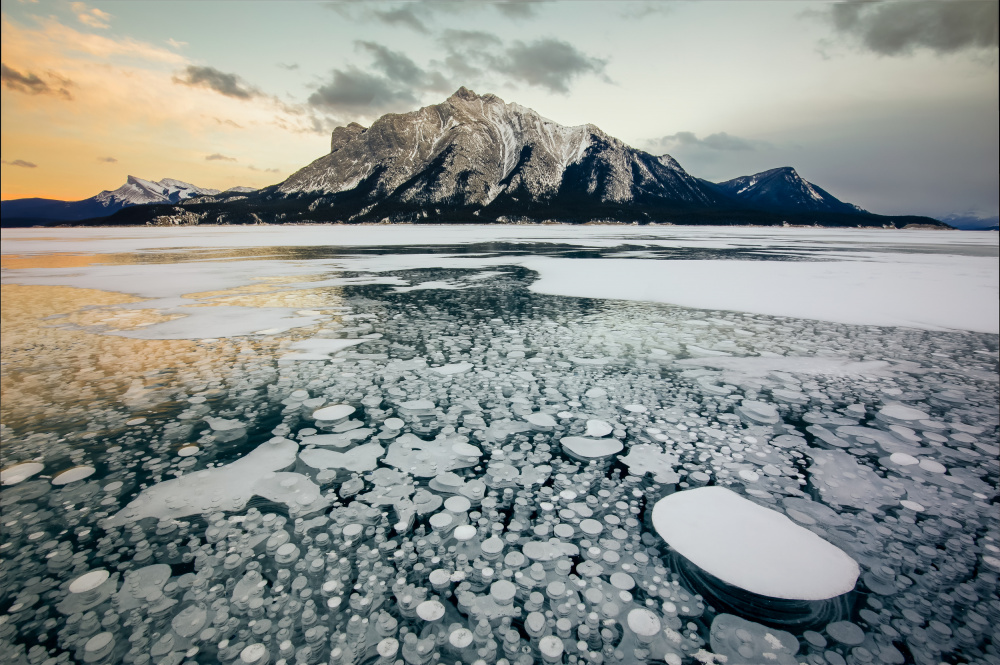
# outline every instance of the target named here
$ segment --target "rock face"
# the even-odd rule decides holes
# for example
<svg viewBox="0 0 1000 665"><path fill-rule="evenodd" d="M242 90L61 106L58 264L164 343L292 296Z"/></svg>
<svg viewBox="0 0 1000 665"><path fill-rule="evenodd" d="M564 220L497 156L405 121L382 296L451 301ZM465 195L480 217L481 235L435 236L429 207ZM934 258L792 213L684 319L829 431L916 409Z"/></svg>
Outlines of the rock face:
<svg viewBox="0 0 1000 665"><path fill-rule="evenodd" d="M385 115L367 129L355 123L333 131L330 153L292 175L276 189L283 195L333 195L354 191L393 217L419 216L426 206L442 205L489 214L490 218L513 216L535 217L552 213L546 207L591 204L602 206L639 205L682 208L702 208L726 203L726 197L688 174L669 156L657 157L630 147L591 124L565 128L529 109L489 94L481 96L463 87L442 103L409 113ZM361 214L372 217L380 212L372 209ZM326 205L334 206L339 202L331 196Z"/></svg>
<svg viewBox="0 0 1000 665"><path fill-rule="evenodd" d="M819 187L805 180L791 167L782 167L719 183L717 187L728 195L753 208L776 211L824 212L848 214L866 214L865 210L855 205L841 201Z"/></svg>

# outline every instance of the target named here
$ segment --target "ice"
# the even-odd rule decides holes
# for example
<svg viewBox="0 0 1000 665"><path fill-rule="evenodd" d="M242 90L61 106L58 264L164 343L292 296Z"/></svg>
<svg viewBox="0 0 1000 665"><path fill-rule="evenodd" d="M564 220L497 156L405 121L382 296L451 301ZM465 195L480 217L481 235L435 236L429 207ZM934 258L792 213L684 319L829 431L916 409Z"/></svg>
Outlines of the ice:
<svg viewBox="0 0 1000 665"><path fill-rule="evenodd" d="M603 437L611 434L614 428L610 424L602 420L592 419L587 421L585 435L588 437Z"/></svg>
<svg viewBox="0 0 1000 665"><path fill-rule="evenodd" d="M384 463L421 478L434 477L440 473L475 466L478 462L481 452L479 448L469 445L466 436L440 436L431 441L425 441L410 433L406 433L394 440L389 446Z"/></svg>
<svg viewBox="0 0 1000 665"><path fill-rule="evenodd" d="M259 446L241 458L229 464L199 471L157 484L144 491L124 508L108 520L109 526L120 525L149 517L161 519L174 519L201 513L242 510L260 485L263 490L276 494L282 500L290 497L288 492L277 492L269 478L273 478L276 471L290 467L295 461L298 445L288 439L276 438Z"/></svg>
<svg viewBox="0 0 1000 665"><path fill-rule="evenodd" d="M60 472L52 478L51 483L56 486L63 485L79 481L89 477L95 473L96 469L93 466L81 465Z"/></svg>
<svg viewBox="0 0 1000 665"><path fill-rule="evenodd" d="M0 484L5 485L14 485L28 479L44 470L44 465L38 462L24 462L15 464L0 470Z"/></svg>
<svg viewBox="0 0 1000 665"><path fill-rule="evenodd" d="M286 227L250 229L46 229L44 242L15 234L14 247L41 253L16 259L85 266L4 269L4 398L1 431L5 463L44 464L39 472L10 485L10 467L0 472L5 616L0 617L0 649L13 661L268 662L562 662L783 662L795 652L779 627L803 643L797 662L905 662L982 662L994 653L1000 547L994 497L998 466L996 334L933 329L926 317L914 327L888 328L752 313L762 303L807 315L798 285L779 283L740 308L702 310L652 302L641 280L580 289L620 288L622 300L545 295L539 290L563 265L657 272L697 257L724 276L770 274L897 274L858 302L859 321L883 297L888 318L911 308L913 301L890 302L909 273L927 265L932 277L948 266L964 272L970 302L981 297L996 238L951 233L647 227L511 227ZM107 334L92 322L140 320L144 312L246 305L263 312L256 334L174 341L135 340ZM740 583L855 591L816 601L769 597L718 577L657 536L658 505L703 491L731 491L754 508L684 507L686 536L735 570ZM85 287L129 288L149 300L122 309L114 292L98 302ZM82 466L96 469L90 477L57 486L45 475ZM19 289L31 290L30 327L14 329ZM72 594L70 586L93 567L101 571L95 587ZM104 246L141 252L90 265ZM137 596L128 585L151 569L164 571ZM284 331L275 315L315 319L308 327ZM664 295L702 291L699 285L667 284ZM801 557L814 567L805 584L795 580ZM853 560L864 574L856 587L844 571ZM76 253L67 259L46 255L52 246ZM853 298L856 279L848 278L842 300ZM46 310L50 288L63 300ZM251 253L237 248L256 237Z"/></svg>
<svg viewBox="0 0 1000 665"><path fill-rule="evenodd" d="M621 462L629 467L629 473L634 475L641 476L648 473L653 475L654 481L665 484L675 484L680 480L680 476L676 473L675 468L679 462L677 457L665 452L658 446L651 444L637 444L630 448L627 455L620 458Z"/></svg>
<svg viewBox="0 0 1000 665"><path fill-rule="evenodd" d="M858 564L843 551L811 532L795 524L784 515L756 504L723 487L705 487L675 493L657 502L653 510L653 524L658 534L674 549L693 563L723 581L750 592L773 598L796 600L820 600L835 597L853 590L860 571Z"/></svg>
<svg viewBox="0 0 1000 665"><path fill-rule="evenodd" d="M321 449L307 449L299 453L299 458L312 469L342 469L359 473L375 469L380 458L385 455L385 449L378 443L373 442L352 448L346 452L339 452Z"/></svg>
<svg viewBox="0 0 1000 665"><path fill-rule="evenodd" d="M288 348L294 351L280 356L280 360L310 361L331 359L333 354L369 341L365 339L314 338L306 340L301 340L290 344ZM273 334L281 331L273 328L268 334Z"/></svg>
<svg viewBox="0 0 1000 665"><path fill-rule="evenodd" d="M620 441L613 439L597 439L575 436L562 438L560 442L564 450L574 458L585 461L608 458L618 453L623 449L623 445Z"/></svg>
<svg viewBox="0 0 1000 665"><path fill-rule="evenodd" d="M473 365L468 362L462 362L445 365L440 367L432 368L432 371L442 375L447 376L464 373L472 369Z"/></svg>

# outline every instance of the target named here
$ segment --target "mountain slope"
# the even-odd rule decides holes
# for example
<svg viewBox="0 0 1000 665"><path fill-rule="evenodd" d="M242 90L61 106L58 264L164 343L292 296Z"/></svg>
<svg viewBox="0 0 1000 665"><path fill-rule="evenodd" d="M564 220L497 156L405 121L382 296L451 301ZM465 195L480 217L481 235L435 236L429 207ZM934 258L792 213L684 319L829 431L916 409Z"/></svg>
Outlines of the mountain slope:
<svg viewBox="0 0 1000 665"><path fill-rule="evenodd" d="M297 172L275 188L278 195L321 197L310 210L335 206L338 194L364 188L364 200L374 206L361 215L425 218L428 207L444 205L496 219L508 215L535 217L552 215L552 205L585 202L601 206L654 201L679 207L705 207L726 202L724 196L685 172L669 157L659 158L631 148L592 125L564 127L518 104L508 104L494 95L478 95L463 87L442 103L405 114L387 114L366 129L355 123L333 131L330 153Z"/></svg>
<svg viewBox="0 0 1000 665"><path fill-rule="evenodd" d="M855 205L841 201L819 187L805 180L791 167L781 167L752 175L740 177L717 184L718 188L744 205L758 209L779 212L820 212L850 214L865 214L866 211Z"/></svg>

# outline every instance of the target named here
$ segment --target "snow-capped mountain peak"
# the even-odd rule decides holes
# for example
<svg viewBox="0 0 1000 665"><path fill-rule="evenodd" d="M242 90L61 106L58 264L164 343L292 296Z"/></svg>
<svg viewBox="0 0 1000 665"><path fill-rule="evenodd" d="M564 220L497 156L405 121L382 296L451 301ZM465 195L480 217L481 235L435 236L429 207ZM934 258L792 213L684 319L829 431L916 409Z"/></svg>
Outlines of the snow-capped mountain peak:
<svg viewBox="0 0 1000 665"><path fill-rule="evenodd" d="M197 196L218 194L219 190L204 188L188 183L174 179L165 178L160 181L151 181L129 175L125 184L115 190L110 191L106 190L94 197L95 201L107 208L156 203L176 203Z"/></svg>
<svg viewBox="0 0 1000 665"><path fill-rule="evenodd" d="M667 162L630 147L591 124L565 127L526 107L461 87L443 102L408 113L382 115L368 129L354 123L333 130L330 153L292 175L276 188L279 195L330 197L354 191L375 208L393 209L396 218L404 208L409 215L422 215L426 206L447 205L473 211L490 207L508 216L515 211L534 214L559 199L589 200L600 205L617 205L640 200L670 201L682 205L706 206L726 198L687 173L671 159Z"/></svg>
<svg viewBox="0 0 1000 665"><path fill-rule="evenodd" d="M846 213L853 214L866 212L858 206L841 201L824 190L802 178L794 168L785 166L719 183L718 187L729 195L743 203L754 207L775 210Z"/></svg>

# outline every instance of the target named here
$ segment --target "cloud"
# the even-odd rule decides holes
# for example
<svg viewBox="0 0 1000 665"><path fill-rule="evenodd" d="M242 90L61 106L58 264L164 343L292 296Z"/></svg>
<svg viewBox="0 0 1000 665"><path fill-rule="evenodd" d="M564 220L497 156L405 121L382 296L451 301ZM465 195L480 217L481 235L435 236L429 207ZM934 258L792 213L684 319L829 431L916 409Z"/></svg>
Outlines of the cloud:
<svg viewBox="0 0 1000 665"><path fill-rule="evenodd" d="M105 29L109 27L109 22L113 15L96 8L88 8L86 4L82 2L72 2L70 6L80 22L92 28Z"/></svg>
<svg viewBox="0 0 1000 665"><path fill-rule="evenodd" d="M261 94L258 90L248 85L237 75L223 72L212 67L189 65L184 71L183 75L172 77L175 83L191 86L207 88L226 96L238 99L249 99Z"/></svg>
<svg viewBox="0 0 1000 665"><path fill-rule="evenodd" d="M0 63L0 80L5 87L13 91L34 95L52 95L59 96L67 100L71 100L72 96L66 88L73 85L72 81L51 72L46 73L47 78L54 81L56 86L51 85L35 74L30 72L23 73L7 66L5 63Z"/></svg>
<svg viewBox="0 0 1000 665"><path fill-rule="evenodd" d="M608 61L588 56L567 42L552 38L543 38L530 43L517 41L505 51L504 57L494 61L495 69L519 81L555 92L565 94L569 92L569 84L576 78L587 73L602 74Z"/></svg>
<svg viewBox="0 0 1000 665"><path fill-rule="evenodd" d="M235 128L239 129L243 129L244 127L238 123L230 119L221 119L217 117L212 118L220 125L226 125Z"/></svg>
<svg viewBox="0 0 1000 665"><path fill-rule="evenodd" d="M281 171L276 168L260 168L253 165L248 165L247 168L252 171L262 172L267 173L278 173Z"/></svg>
<svg viewBox="0 0 1000 665"><path fill-rule="evenodd" d="M440 72L425 70L403 53L395 51L375 42L359 41L355 44L359 50L372 56L372 72L353 67L333 70L330 80L319 87L308 99L308 104L329 112L380 112L413 106L418 103L418 94L425 92L448 92L455 86Z"/></svg>
<svg viewBox="0 0 1000 665"><path fill-rule="evenodd" d="M938 54L944 54L967 50L983 50L998 47L998 3L994 0L961 0L937 1L915 0L908 2L846 2L832 5L827 17L837 32L855 41L864 48L878 54L888 56L907 55L918 49L927 49Z"/></svg>
<svg viewBox="0 0 1000 665"><path fill-rule="evenodd" d="M215 153L205 157L205 161L223 161L234 162L238 160L233 157L227 156L219 153Z"/></svg>
<svg viewBox="0 0 1000 665"><path fill-rule="evenodd" d="M396 8L387 10L377 10L373 12L374 16L380 21L388 25L408 27L418 32L426 34L429 30L421 19L417 15L418 10L416 3L409 3Z"/></svg>
<svg viewBox="0 0 1000 665"><path fill-rule="evenodd" d="M169 37L166 41L168 45L174 48L181 48L188 45L188 42L179 41Z"/></svg>
<svg viewBox="0 0 1000 665"><path fill-rule="evenodd" d="M20 167L25 168L37 168L37 164L21 159L17 159L12 161L2 160L2 164Z"/></svg>
<svg viewBox="0 0 1000 665"><path fill-rule="evenodd" d="M543 0L499 0L493 3L494 8L507 17L517 19L522 19L534 17Z"/></svg>
<svg viewBox="0 0 1000 665"><path fill-rule="evenodd" d="M411 91L397 86L386 78L352 67L344 70L334 70L330 80L315 91L308 99L309 105L332 111L350 110L355 111L379 111L403 105L412 105L418 101Z"/></svg>
<svg viewBox="0 0 1000 665"><path fill-rule="evenodd" d="M277 67L290 71L298 70L300 66L296 63L277 63Z"/></svg>
<svg viewBox="0 0 1000 665"><path fill-rule="evenodd" d="M117 163L118 161L115 157L106 156L104 157L97 157L96 161L103 163Z"/></svg>
<svg viewBox="0 0 1000 665"><path fill-rule="evenodd" d="M646 141L651 150L668 150L680 148L687 148L702 149L712 151L754 151L769 145L765 142L750 140L731 135L725 132L714 133L700 139L692 132L682 131L674 134Z"/></svg>

